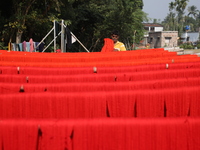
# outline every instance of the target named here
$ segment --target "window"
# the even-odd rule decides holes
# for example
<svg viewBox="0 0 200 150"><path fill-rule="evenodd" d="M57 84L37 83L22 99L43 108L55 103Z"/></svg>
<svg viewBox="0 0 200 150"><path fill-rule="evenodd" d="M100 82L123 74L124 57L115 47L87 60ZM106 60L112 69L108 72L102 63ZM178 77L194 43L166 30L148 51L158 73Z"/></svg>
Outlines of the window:
<svg viewBox="0 0 200 150"><path fill-rule="evenodd" d="M171 37L165 37L165 44L169 45L168 44L170 43Z"/></svg>

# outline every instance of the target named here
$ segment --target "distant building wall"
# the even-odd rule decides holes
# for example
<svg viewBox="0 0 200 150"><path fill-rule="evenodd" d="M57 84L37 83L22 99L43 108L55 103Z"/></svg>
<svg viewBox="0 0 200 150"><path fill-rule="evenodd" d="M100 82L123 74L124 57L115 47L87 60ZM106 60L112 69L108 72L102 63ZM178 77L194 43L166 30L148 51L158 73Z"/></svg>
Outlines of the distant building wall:
<svg viewBox="0 0 200 150"><path fill-rule="evenodd" d="M148 43L149 43L151 48L169 47L173 47L177 46L178 31L163 31L159 32L149 32L149 36Z"/></svg>
<svg viewBox="0 0 200 150"><path fill-rule="evenodd" d="M161 42L161 32L149 32L149 36L148 43L149 43L151 48L158 48L162 47Z"/></svg>
<svg viewBox="0 0 200 150"><path fill-rule="evenodd" d="M162 31L163 31L163 27L155 27L155 32Z"/></svg>
<svg viewBox="0 0 200 150"><path fill-rule="evenodd" d="M199 39L199 32L186 32L188 33L183 33L181 37L182 42L197 42Z"/></svg>

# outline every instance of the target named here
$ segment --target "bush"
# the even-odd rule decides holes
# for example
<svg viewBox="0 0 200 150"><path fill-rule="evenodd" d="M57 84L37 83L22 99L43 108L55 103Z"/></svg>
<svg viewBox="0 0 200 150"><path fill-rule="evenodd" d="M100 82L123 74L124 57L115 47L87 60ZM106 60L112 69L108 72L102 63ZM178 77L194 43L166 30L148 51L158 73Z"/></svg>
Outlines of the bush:
<svg viewBox="0 0 200 150"><path fill-rule="evenodd" d="M183 44L182 44L178 47L185 49L194 49L194 46L190 43L185 43Z"/></svg>
<svg viewBox="0 0 200 150"><path fill-rule="evenodd" d="M199 43L196 47L199 49L200 49L200 45Z"/></svg>
<svg viewBox="0 0 200 150"><path fill-rule="evenodd" d="M184 45L182 44L178 47L183 48L184 48Z"/></svg>
<svg viewBox="0 0 200 150"><path fill-rule="evenodd" d="M0 50L5 50L9 47L7 46L6 45L5 47L4 42L0 42Z"/></svg>
<svg viewBox="0 0 200 150"><path fill-rule="evenodd" d="M187 44L186 49L194 49L193 45L188 45Z"/></svg>

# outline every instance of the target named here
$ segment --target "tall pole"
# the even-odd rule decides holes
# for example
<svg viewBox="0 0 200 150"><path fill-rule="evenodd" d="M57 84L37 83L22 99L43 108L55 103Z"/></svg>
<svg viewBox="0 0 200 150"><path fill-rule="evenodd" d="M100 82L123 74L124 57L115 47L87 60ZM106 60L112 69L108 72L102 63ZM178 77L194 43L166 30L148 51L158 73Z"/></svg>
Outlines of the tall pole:
<svg viewBox="0 0 200 150"><path fill-rule="evenodd" d="M47 35L43 38L41 42L36 46L34 51L36 52L36 50L39 46L49 35L54 29L55 28L52 28Z"/></svg>
<svg viewBox="0 0 200 150"><path fill-rule="evenodd" d="M79 43L87 52L90 52L79 40L70 30L70 33ZM65 27L66 29L66 25L62 25Z"/></svg>
<svg viewBox="0 0 200 150"><path fill-rule="evenodd" d="M61 25L61 52L66 52L65 46L64 42L65 44L64 39L64 30L65 32L64 28L65 30L64 25L64 20L62 20Z"/></svg>
<svg viewBox="0 0 200 150"><path fill-rule="evenodd" d="M50 44L46 46L42 52L43 52L53 43L56 38L57 40L57 37L61 34L61 30L55 38L54 36L54 39L49 43Z"/></svg>
<svg viewBox="0 0 200 150"><path fill-rule="evenodd" d="M79 40L72 32L70 32L71 34L79 43L87 52L90 52Z"/></svg>
<svg viewBox="0 0 200 150"><path fill-rule="evenodd" d="M134 32L134 42L133 40L134 46L134 51L136 49L135 42L136 44L135 39L136 29Z"/></svg>
<svg viewBox="0 0 200 150"><path fill-rule="evenodd" d="M56 21L54 20L54 52L56 52L56 38L55 37L57 36L56 33Z"/></svg>

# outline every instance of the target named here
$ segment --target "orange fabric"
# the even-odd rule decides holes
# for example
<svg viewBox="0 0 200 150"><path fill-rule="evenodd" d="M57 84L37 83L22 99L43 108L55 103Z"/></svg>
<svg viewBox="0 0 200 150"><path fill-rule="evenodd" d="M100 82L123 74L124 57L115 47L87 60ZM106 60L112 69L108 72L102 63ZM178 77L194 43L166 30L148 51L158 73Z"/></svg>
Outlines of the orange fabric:
<svg viewBox="0 0 200 150"><path fill-rule="evenodd" d="M20 52L0 50L0 150L53 150L57 149L78 150L92 150L96 149L107 150L119 150L123 149L130 150L152 150L159 149L166 150L170 149L193 150L199 149L198 141L200 141L200 103L199 99L200 95L200 57L193 55L183 55L179 56L174 52L163 51L165 49L152 49L111 53L112 42L106 38L103 51L108 53L95 52L91 53L38 53Z"/></svg>
<svg viewBox="0 0 200 150"><path fill-rule="evenodd" d="M45 120L34 119L30 120L22 119L15 119L9 120L7 119L1 120L0 127L0 139L1 149L8 150L65 150L63 149L72 150L123 150L121 149L130 150L167 150L171 149L192 150L198 150L199 146L198 142L200 139L200 118L180 117L182 118L147 118L143 119L123 118L110 118L84 119L86 120L80 119L57 120L53 119Z"/></svg>
<svg viewBox="0 0 200 150"><path fill-rule="evenodd" d="M101 51L102 52L112 52L114 49L114 44L113 40L109 38L105 38L104 41L104 45Z"/></svg>

